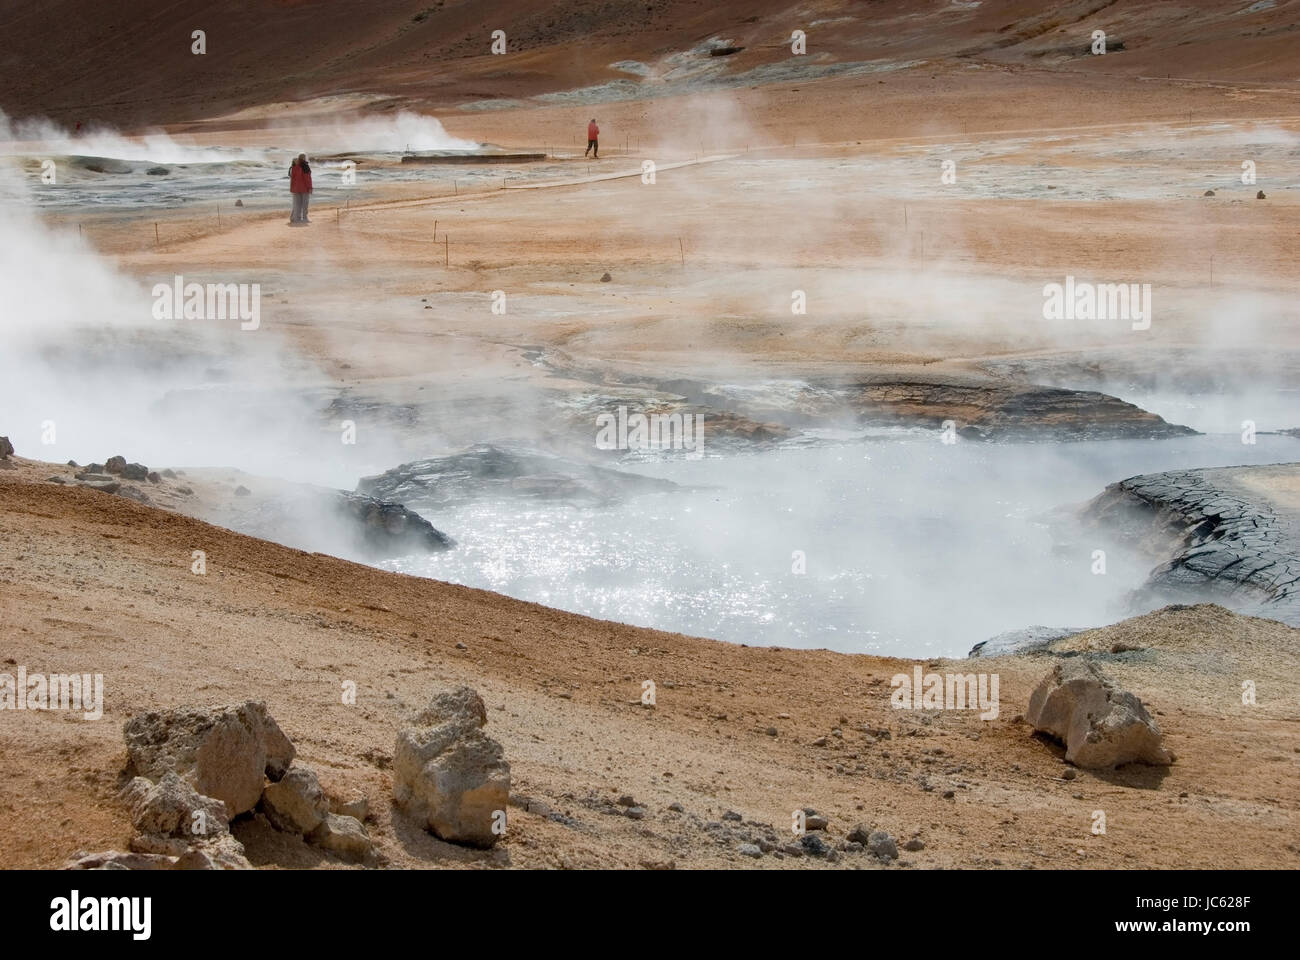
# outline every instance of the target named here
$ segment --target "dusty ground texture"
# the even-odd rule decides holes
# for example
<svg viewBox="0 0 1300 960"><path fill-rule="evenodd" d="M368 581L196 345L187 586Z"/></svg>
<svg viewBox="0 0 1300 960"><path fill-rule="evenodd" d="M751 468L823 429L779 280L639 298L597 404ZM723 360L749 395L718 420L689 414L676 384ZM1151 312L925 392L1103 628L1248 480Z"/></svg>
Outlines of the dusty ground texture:
<svg viewBox="0 0 1300 960"><path fill-rule="evenodd" d="M0 786L0 862L12 867L57 866L76 850L122 847L131 830L117 792L126 758L120 726L132 713L176 705L262 699L328 788L367 793L376 816L369 829L392 866L643 867L823 867L821 858L742 858L736 845L770 834L788 842L792 810L811 806L830 818L829 839L837 843L859 821L926 845L902 858L914 867L1195 866L1295 867L1300 864L1297 702L1290 682L1300 664L1300 631L1209 606L1166 610L1060 641L1061 648L1087 651L1152 709L1179 761L1168 770L1137 767L1064 779L1063 748L1036 738L1018 717L1051 659L1044 656L931 663L934 669L998 672L1001 715L984 722L971 712L903 712L890 707L890 678L914 663L817 651L751 648L601 622L449 584L397 575L260 541L112 495L28 479L50 467L18 461L21 469L0 472L0 615L6 625L5 660L34 672L102 672L107 708L98 723L54 712L10 712L0 730L8 775ZM492 853L471 852L436 841L392 810L390 762L396 731L432 692L459 682L478 688L489 707L489 733L503 742L519 797L546 804L554 818L512 806L507 839ZM334 867L318 853L252 822L235 828L256 864ZM643 821L624 817L615 801L628 793L648 810ZM879 866L863 854L845 854L836 867ZM654 709L638 701L646 678L658 685ZM1244 680L1256 681L1257 706L1240 704ZM206 576L189 572L196 548L208 554ZM357 682L357 705L342 705L345 680ZM1106 812L1107 834L1090 833L1096 809ZM746 822L723 821L730 809Z"/></svg>

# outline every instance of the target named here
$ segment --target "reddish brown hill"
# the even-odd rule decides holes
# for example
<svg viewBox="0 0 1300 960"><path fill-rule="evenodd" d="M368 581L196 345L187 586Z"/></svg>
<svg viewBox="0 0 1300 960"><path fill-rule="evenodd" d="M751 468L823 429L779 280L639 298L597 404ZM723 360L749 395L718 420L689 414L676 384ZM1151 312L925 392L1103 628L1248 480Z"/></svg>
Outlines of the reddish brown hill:
<svg viewBox="0 0 1300 960"><path fill-rule="evenodd" d="M789 57L790 30L804 28L809 36L809 63L875 59L984 61L1091 73L1298 85L1300 1L1280 0L1262 9L1246 0L1204 0L1194 3L1142 0L954 3L943 0L826 0L812 15L788 0L755 0L730 7L705 0L577 0L543 7L520 0L281 0L250 5L240 0L136 0L126 5L90 5L81 0L50 0L39 5L9 3L0 15L0 107L13 116L45 115L67 123L81 119L129 126L197 119L260 103L357 91L390 93L430 107L489 97L512 97L597 83L623 76L607 66L623 58L650 61L716 36L746 48L727 60L736 72ZM1103 58L1084 55L1093 29L1102 29L1125 47ZM492 57L488 52L492 29L506 30L512 57ZM190 34L198 28L207 31L207 55L192 55Z"/></svg>

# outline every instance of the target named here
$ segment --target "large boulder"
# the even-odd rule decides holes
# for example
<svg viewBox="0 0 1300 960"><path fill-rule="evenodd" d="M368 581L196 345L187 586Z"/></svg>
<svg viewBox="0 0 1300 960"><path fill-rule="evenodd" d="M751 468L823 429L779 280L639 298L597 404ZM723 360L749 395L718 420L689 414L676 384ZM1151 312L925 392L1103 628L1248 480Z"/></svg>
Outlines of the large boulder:
<svg viewBox="0 0 1300 960"><path fill-rule="evenodd" d="M488 718L482 699L470 688L464 687L436 695L412 723L398 734L394 760L394 793L398 807L425 823L434 834L447 841L485 848L494 845L501 837L492 829L499 811L506 810L510 786L510 769L500 745L482 732Z"/></svg>
<svg viewBox="0 0 1300 960"><path fill-rule="evenodd" d="M1173 762L1173 755L1163 747L1161 731L1139 699L1131 693L1117 689L1094 664L1079 658L1071 658L1056 664L1031 694L1025 718L1031 726L1065 743L1067 761L1084 768L1112 768L1132 761L1165 766Z"/></svg>
<svg viewBox="0 0 1300 960"><path fill-rule="evenodd" d="M0 459L6 459L15 452L13 445L7 436L0 436Z"/></svg>
<svg viewBox="0 0 1300 960"><path fill-rule="evenodd" d="M260 702L250 701L243 704L205 708L184 708L146 713L128 719L124 729L130 768L136 774L158 782L167 772L175 772L202 795L223 801L230 819L254 808L261 796L267 778L277 781L285 774L295 754L293 746Z"/></svg>

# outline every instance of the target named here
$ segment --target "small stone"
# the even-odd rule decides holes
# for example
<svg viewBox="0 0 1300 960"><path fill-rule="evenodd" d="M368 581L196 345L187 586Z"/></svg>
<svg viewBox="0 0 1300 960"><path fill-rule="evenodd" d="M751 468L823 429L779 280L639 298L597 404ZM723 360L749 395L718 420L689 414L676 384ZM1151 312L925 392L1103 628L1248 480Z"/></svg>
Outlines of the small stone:
<svg viewBox="0 0 1300 960"><path fill-rule="evenodd" d="M884 859L896 860L899 854L897 844L893 837L887 832L883 830L873 830L870 835L866 845L869 852L878 857Z"/></svg>
<svg viewBox="0 0 1300 960"><path fill-rule="evenodd" d="M800 845L806 853L812 856L825 856L829 848L820 836L816 834L805 834L800 840Z"/></svg>
<svg viewBox="0 0 1300 960"><path fill-rule="evenodd" d="M106 851L92 854L79 852L63 868L73 870L139 870L172 869L174 861L172 857L164 855L156 855L117 851Z"/></svg>
<svg viewBox="0 0 1300 960"><path fill-rule="evenodd" d="M871 835L871 830L865 823L857 823L847 835L847 840L851 842L857 842L865 847L868 843Z"/></svg>
<svg viewBox="0 0 1300 960"><path fill-rule="evenodd" d="M330 812L343 816L351 817L359 821L364 821L369 813L368 798L364 795L358 795L345 799L330 799ZM532 813L532 803L528 808Z"/></svg>
<svg viewBox="0 0 1300 960"><path fill-rule="evenodd" d="M243 207L244 205L242 199L236 199L234 206L237 207Z"/></svg>
<svg viewBox="0 0 1300 960"><path fill-rule="evenodd" d="M611 282L612 278L609 272L605 272L600 279L600 282Z"/></svg>
<svg viewBox="0 0 1300 960"><path fill-rule="evenodd" d="M680 802L673 802L668 806L668 810L679 813L685 813L685 808Z"/></svg>
<svg viewBox="0 0 1300 960"><path fill-rule="evenodd" d="M812 741L811 745L815 747L822 747L826 746L827 742L827 737L823 736Z"/></svg>
<svg viewBox="0 0 1300 960"><path fill-rule="evenodd" d="M766 853L772 853L778 849L778 845L774 842L765 838L758 841L757 845L761 852Z"/></svg>
<svg viewBox="0 0 1300 960"><path fill-rule="evenodd" d="M864 848L863 844L856 841L850 841L846 840L841 844L840 849L847 853L856 853L861 852Z"/></svg>
<svg viewBox="0 0 1300 960"><path fill-rule="evenodd" d="M239 484L234 491L234 495L242 497L251 495L251 491L247 488Z"/></svg>
<svg viewBox="0 0 1300 960"><path fill-rule="evenodd" d="M743 816L737 812L731 810L727 810L722 815L722 820L724 821L743 822Z"/></svg>
<svg viewBox="0 0 1300 960"><path fill-rule="evenodd" d="M764 853L758 845L747 843L742 843L737 846L737 852L744 856L759 859Z"/></svg>
<svg viewBox="0 0 1300 960"><path fill-rule="evenodd" d="M1208 197L1214 197L1216 192L1210 189L1204 192L1203 196Z"/></svg>
<svg viewBox="0 0 1300 960"><path fill-rule="evenodd" d="M356 818L329 813L308 837L310 842L337 855L348 862L358 862L365 859L373 850L373 845L363 825Z"/></svg>
<svg viewBox="0 0 1300 960"><path fill-rule="evenodd" d="M1262 200L1266 198L1265 192L1261 190L1256 193L1256 199Z"/></svg>
<svg viewBox="0 0 1300 960"><path fill-rule="evenodd" d="M636 820L641 820L645 818L647 814L646 808L642 806L633 806L626 809L625 813L628 818Z"/></svg>
<svg viewBox="0 0 1300 960"><path fill-rule="evenodd" d="M1071 781L1076 779L1078 775L1077 770L1072 767L1067 767L1061 774L1063 780Z"/></svg>
<svg viewBox="0 0 1300 960"><path fill-rule="evenodd" d="M632 807L638 805L635 799L630 795L622 795L615 801L619 806L628 807Z"/></svg>
<svg viewBox="0 0 1300 960"><path fill-rule="evenodd" d="M805 828L809 831L823 831L827 829L829 825L829 821L825 816L817 815L805 816Z"/></svg>
<svg viewBox="0 0 1300 960"><path fill-rule="evenodd" d="M268 819L276 829L305 835L311 833L329 813L329 804L315 774L310 769L292 765L280 780L270 784L264 789L261 800L262 808Z"/></svg>
<svg viewBox="0 0 1300 960"><path fill-rule="evenodd" d="M925 849L925 844L919 837L913 837L904 843L903 849L909 852L916 852Z"/></svg>
<svg viewBox="0 0 1300 960"><path fill-rule="evenodd" d="M468 646L463 642L458 641L455 645L455 648L459 650L467 650Z"/></svg>
<svg viewBox="0 0 1300 960"><path fill-rule="evenodd" d="M526 811L532 814L549 818L553 816L554 812L550 806L542 801L534 799L530 799L525 806Z"/></svg>
<svg viewBox="0 0 1300 960"><path fill-rule="evenodd" d="M765 734L770 737L778 737L778 731L776 727L770 726L765 729Z"/></svg>
<svg viewBox="0 0 1300 960"><path fill-rule="evenodd" d="M792 842L783 846L780 852L788 856L797 857L801 857L805 854L801 844Z"/></svg>

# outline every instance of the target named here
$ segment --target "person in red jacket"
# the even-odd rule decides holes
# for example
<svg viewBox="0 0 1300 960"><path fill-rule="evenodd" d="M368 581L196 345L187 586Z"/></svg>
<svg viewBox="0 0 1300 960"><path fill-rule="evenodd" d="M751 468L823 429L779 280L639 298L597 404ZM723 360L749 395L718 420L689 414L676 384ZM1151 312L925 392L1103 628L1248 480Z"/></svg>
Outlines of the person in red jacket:
<svg viewBox="0 0 1300 960"><path fill-rule="evenodd" d="M309 200L313 187L310 167L304 154L300 154L292 163L289 171L290 187L293 203L290 225L309 224L308 213Z"/></svg>
<svg viewBox="0 0 1300 960"><path fill-rule="evenodd" d="M594 118L589 122L588 129L588 143L586 151L584 151L584 158L589 152L593 152L593 156L598 160L598 141L599 129Z"/></svg>

